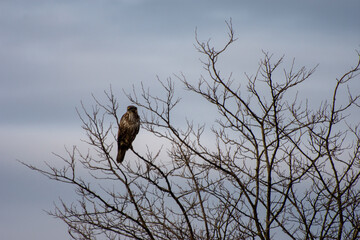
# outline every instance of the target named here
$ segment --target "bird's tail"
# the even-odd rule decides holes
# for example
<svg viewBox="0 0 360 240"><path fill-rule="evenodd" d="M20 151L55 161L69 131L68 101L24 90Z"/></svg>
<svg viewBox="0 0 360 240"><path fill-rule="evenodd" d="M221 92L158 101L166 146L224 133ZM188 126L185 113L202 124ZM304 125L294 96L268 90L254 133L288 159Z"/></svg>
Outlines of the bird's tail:
<svg viewBox="0 0 360 240"><path fill-rule="evenodd" d="M117 163L121 163L124 159L125 154L127 149L121 148L118 149L117 160L116 158L117 162Z"/></svg>

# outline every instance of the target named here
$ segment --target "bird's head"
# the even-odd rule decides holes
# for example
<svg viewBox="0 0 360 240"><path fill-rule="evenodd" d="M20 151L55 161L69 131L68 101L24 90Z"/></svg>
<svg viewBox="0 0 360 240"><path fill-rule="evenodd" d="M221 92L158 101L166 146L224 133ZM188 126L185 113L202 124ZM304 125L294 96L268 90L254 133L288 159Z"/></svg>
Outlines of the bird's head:
<svg viewBox="0 0 360 240"><path fill-rule="evenodd" d="M132 105L131 105L127 107L127 111L137 112L137 107L136 107Z"/></svg>

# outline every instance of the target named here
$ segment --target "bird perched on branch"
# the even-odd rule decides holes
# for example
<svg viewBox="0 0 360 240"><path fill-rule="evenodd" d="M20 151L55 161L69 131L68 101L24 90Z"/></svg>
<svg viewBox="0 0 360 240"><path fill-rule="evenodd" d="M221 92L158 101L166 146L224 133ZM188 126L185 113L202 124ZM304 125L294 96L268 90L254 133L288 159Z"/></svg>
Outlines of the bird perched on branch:
<svg viewBox="0 0 360 240"><path fill-rule="evenodd" d="M131 148L132 150L132 143L134 140L139 131L140 125L140 118L137 112L137 107L131 105L127 107L127 111L121 118L119 125L118 136L118 141L117 139L118 146L117 163L121 163L124 159L125 154L128 149Z"/></svg>

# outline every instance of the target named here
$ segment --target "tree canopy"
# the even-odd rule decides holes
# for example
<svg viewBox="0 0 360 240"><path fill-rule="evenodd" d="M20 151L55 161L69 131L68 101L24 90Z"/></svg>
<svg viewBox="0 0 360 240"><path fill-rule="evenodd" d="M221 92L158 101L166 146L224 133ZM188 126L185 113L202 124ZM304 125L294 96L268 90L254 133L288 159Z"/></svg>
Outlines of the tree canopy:
<svg viewBox="0 0 360 240"><path fill-rule="evenodd" d="M122 164L117 164L115 156L116 136L119 121L120 105L112 89L105 92L107 100L103 102L94 97L94 107L82 105L79 114L91 152L82 152L75 146L67 151L67 156L57 156L63 161L63 167L52 166L49 162L45 168L24 164L54 180L73 185L78 201L70 203L61 200L50 214L65 222L69 228L69 234L75 239L276 239L358 239L360 227L360 127L358 119L352 118L352 113L359 110L359 92L348 87L351 82L359 80L360 53L354 67L331 82L334 86L331 98L325 100L316 108L304 101L300 101L297 94L299 87L308 83L316 68L296 68L294 61L288 69L281 69L284 58L275 59L271 54L264 52L256 73L237 80L222 74L217 64L220 57L236 39L230 22L228 26L228 39L221 49L215 49L209 41L200 41L196 36L196 49L204 57L202 63L207 74L201 76L197 82L189 81L184 74L177 75L174 79L158 80L164 96L155 96L144 85L137 87L126 96L141 112L141 130L150 134L154 140L140 148L134 148ZM215 122L210 126L187 119L185 126L175 125L173 117L181 102L176 96L175 82L179 82L188 91L206 100L210 108L216 109ZM155 148L153 143L159 140L164 144L161 148Z"/></svg>

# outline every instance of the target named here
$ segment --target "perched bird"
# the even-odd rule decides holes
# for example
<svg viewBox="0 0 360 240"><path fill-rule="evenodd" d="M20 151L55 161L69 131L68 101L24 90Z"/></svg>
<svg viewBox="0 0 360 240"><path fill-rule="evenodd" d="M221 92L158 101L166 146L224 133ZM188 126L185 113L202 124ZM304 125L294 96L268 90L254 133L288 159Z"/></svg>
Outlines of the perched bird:
<svg viewBox="0 0 360 240"><path fill-rule="evenodd" d="M117 163L121 163L124 159L125 154L128 149L132 147L132 143L134 140L139 131L140 125L140 118L137 112L137 107L131 105L127 107L127 112L122 116L119 124L118 137L117 141L118 145Z"/></svg>

